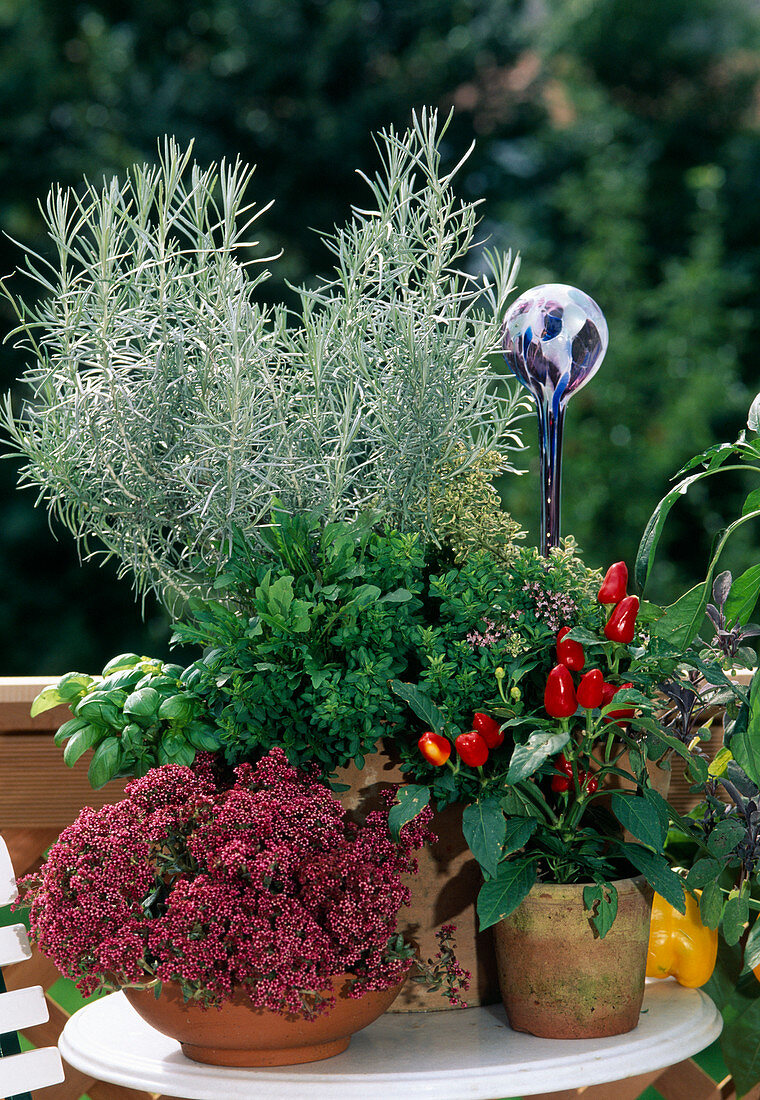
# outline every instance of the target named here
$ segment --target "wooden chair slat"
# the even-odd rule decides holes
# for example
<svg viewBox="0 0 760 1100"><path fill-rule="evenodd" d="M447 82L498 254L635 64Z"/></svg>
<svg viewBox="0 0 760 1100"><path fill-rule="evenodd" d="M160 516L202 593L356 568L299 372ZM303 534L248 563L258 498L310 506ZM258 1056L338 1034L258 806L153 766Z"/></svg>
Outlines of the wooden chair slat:
<svg viewBox="0 0 760 1100"><path fill-rule="evenodd" d="M31 1091L60 1083L65 1079L60 1056L56 1048L49 1047L24 1052L0 1059L0 1092L4 1097Z"/></svg>
<svg viewBox="0 0 760 1100"><path fill-rule="evenodd" d="M23 925L17 924L0 929L0 968L10 964L25 962L31 958L31 948L26 930Z"/></svg>
<svg viewBox="0 0 760 1100"><path fill-rule="evenodd" d="M10 856L4 840L0 836L0 905L7 905L15 901L18 896L18 892L16 886L16 880Z"/></svg>
<svg viewBox="0 0 760 1100"><path fill-rule="evenodd" d="M41 985L0 994L0 1034L16 1031L46 1022L49 1017L48 1006Z"/></svg>

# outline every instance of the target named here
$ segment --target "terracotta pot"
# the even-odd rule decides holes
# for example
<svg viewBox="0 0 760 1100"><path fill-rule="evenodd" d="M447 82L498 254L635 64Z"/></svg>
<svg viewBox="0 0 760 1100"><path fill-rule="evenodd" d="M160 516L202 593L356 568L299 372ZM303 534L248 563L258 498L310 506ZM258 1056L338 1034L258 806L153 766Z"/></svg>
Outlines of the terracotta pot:
<svg viewBox="0 0 760 1100"><path fill-rule="evenodd" d="M618 916L604 939L599 938L583 908L583 885L537 884L514 912L495 926L496 952L502 996L511 1028L546 1038L594 1038L625 1033L637 1026L643 998L652 892L643 877L615 881L619 900Z"/></svg>
<svg viewBox="0 0 760 1100"><path fill-rule="evenodd" d="M344 994L348 975L338 975L332 979L332 991L337 998L333 1008L311 1020L294 1016L285 1016L252 1006L248 998L240 994L220 1009L204 1009L196 1003L184 1003L180 986L165 982L157 1000L152 989L125 989L124 994L137 1013L156 1030L180 1042L184 1055L198 1062L219 1066L259 1067L297 1064L322 1060L339 1054L348 1047L351 1035L366 1027L385 1012L401 989L401 983L382 991L368 993L357 999L351 999Z"/></svg>
<svg viewBox="0 0 760 1100"><path fill-rule="evenodd" d="M469 851L462 833L462 805L449 807L435 815L431 827L439 838L436 844L417 853L419 873L406 880L411 892L411 904L400 911L398 929L417 945L421 958L432 958L439 948L436 933L443 924L456 924L455 947L458 962L471 973L470 987L465 996L468 1006L495 1004L500 1000L492 931L478 932L476 901L482 882L479 866ZM340 796L343 804L356 820L363 821L369 812L382 806L381 791L405 782L400 767L380 742L377 752L367 757L362 771L352 767L337 772L338 782L349 785L349 790ZM439 1011L451 1009L448 1001L440 992L430 993L424 986L408 981L392 1008L392 1012Z"/></svg>

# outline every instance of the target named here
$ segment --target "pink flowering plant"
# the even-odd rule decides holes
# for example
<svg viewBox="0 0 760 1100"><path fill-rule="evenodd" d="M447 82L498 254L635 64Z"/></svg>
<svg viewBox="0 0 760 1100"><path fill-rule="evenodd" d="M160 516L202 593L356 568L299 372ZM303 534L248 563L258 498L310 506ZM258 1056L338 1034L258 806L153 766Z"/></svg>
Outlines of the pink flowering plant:
<svg viewBox="0 0 760 1100"><path fill-rule="evenodd" d="M347 821L340 805L316 775L291 767L280 747L273 749L254 766L242 763L225 781L212 757L201 753L192 766L162 765L128 784L124 800L97 810L87 809L64 831L38 872L21 880L22 902L30 906L31 937L64 974L74 980L84 994L127 987L155 987L157 997L163 982L179 983L186 1000L217 1007L243 989L254 1006L284 1014L315 1015L335 1000L325 991L333 975L349 974L350 997L390 987L402 980L412 964L413 950L395 933L397 913L410 897L402 876L417 870L413 852L432 839L429 810L390 833L388 809L372 812L362 826ZM430 980L441 982L441 971L462 978L445 937Z"/></svg>

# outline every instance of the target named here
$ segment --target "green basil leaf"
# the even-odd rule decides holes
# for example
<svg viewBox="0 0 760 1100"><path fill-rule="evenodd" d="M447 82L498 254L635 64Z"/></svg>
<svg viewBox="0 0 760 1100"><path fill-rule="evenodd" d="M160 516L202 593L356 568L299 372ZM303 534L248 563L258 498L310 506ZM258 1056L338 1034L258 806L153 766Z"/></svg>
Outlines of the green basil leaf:
<svg viewBox="0 0 760 1100"><path fill-rule="evenodd" d="M118 737L108 737L98 745L93 754L88 771L88 778L91 785L94 789L99 789L114 777L119 771L121 756L120 744Z"/></svg>
<svg viewBox="0 0 760 1100"><path fill-rule="evenodd" d="M88 725L87 721L82 718L73 718L61 725L54 736L54 744L59 747L74 734Z"/></svg>
<svg viewBox="0 0 760 1100"><path fill-rule="evenodd" d="M96 745L103 735L103 731L86 723L79 731L75 732L64 748L63 758L65 765L71 768L86 751Z"/></svg>
<svg viewBox="0 0 760 1100"><path fill-rule="evenodd" d="M154 688L145 686L128 695L123 707L125 713L138 717L152 717L157 714L161 701L161 696Z"/></svg>

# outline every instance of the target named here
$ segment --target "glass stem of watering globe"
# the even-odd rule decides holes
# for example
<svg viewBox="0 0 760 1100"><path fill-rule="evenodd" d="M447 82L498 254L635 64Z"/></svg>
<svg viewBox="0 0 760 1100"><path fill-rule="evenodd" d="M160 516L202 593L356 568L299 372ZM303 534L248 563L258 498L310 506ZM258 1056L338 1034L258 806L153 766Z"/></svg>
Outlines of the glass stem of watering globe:
<svg viewBox="0 0 760 1100"><path fill-rule="evenodd" d="M561 403L555 412L551 403L538 401L537 406L539 434L539 448L541 491L540 514L540 548L543 555L548 556L550 550L559 545L561 514L561 464L565 406Z"/></svg>

